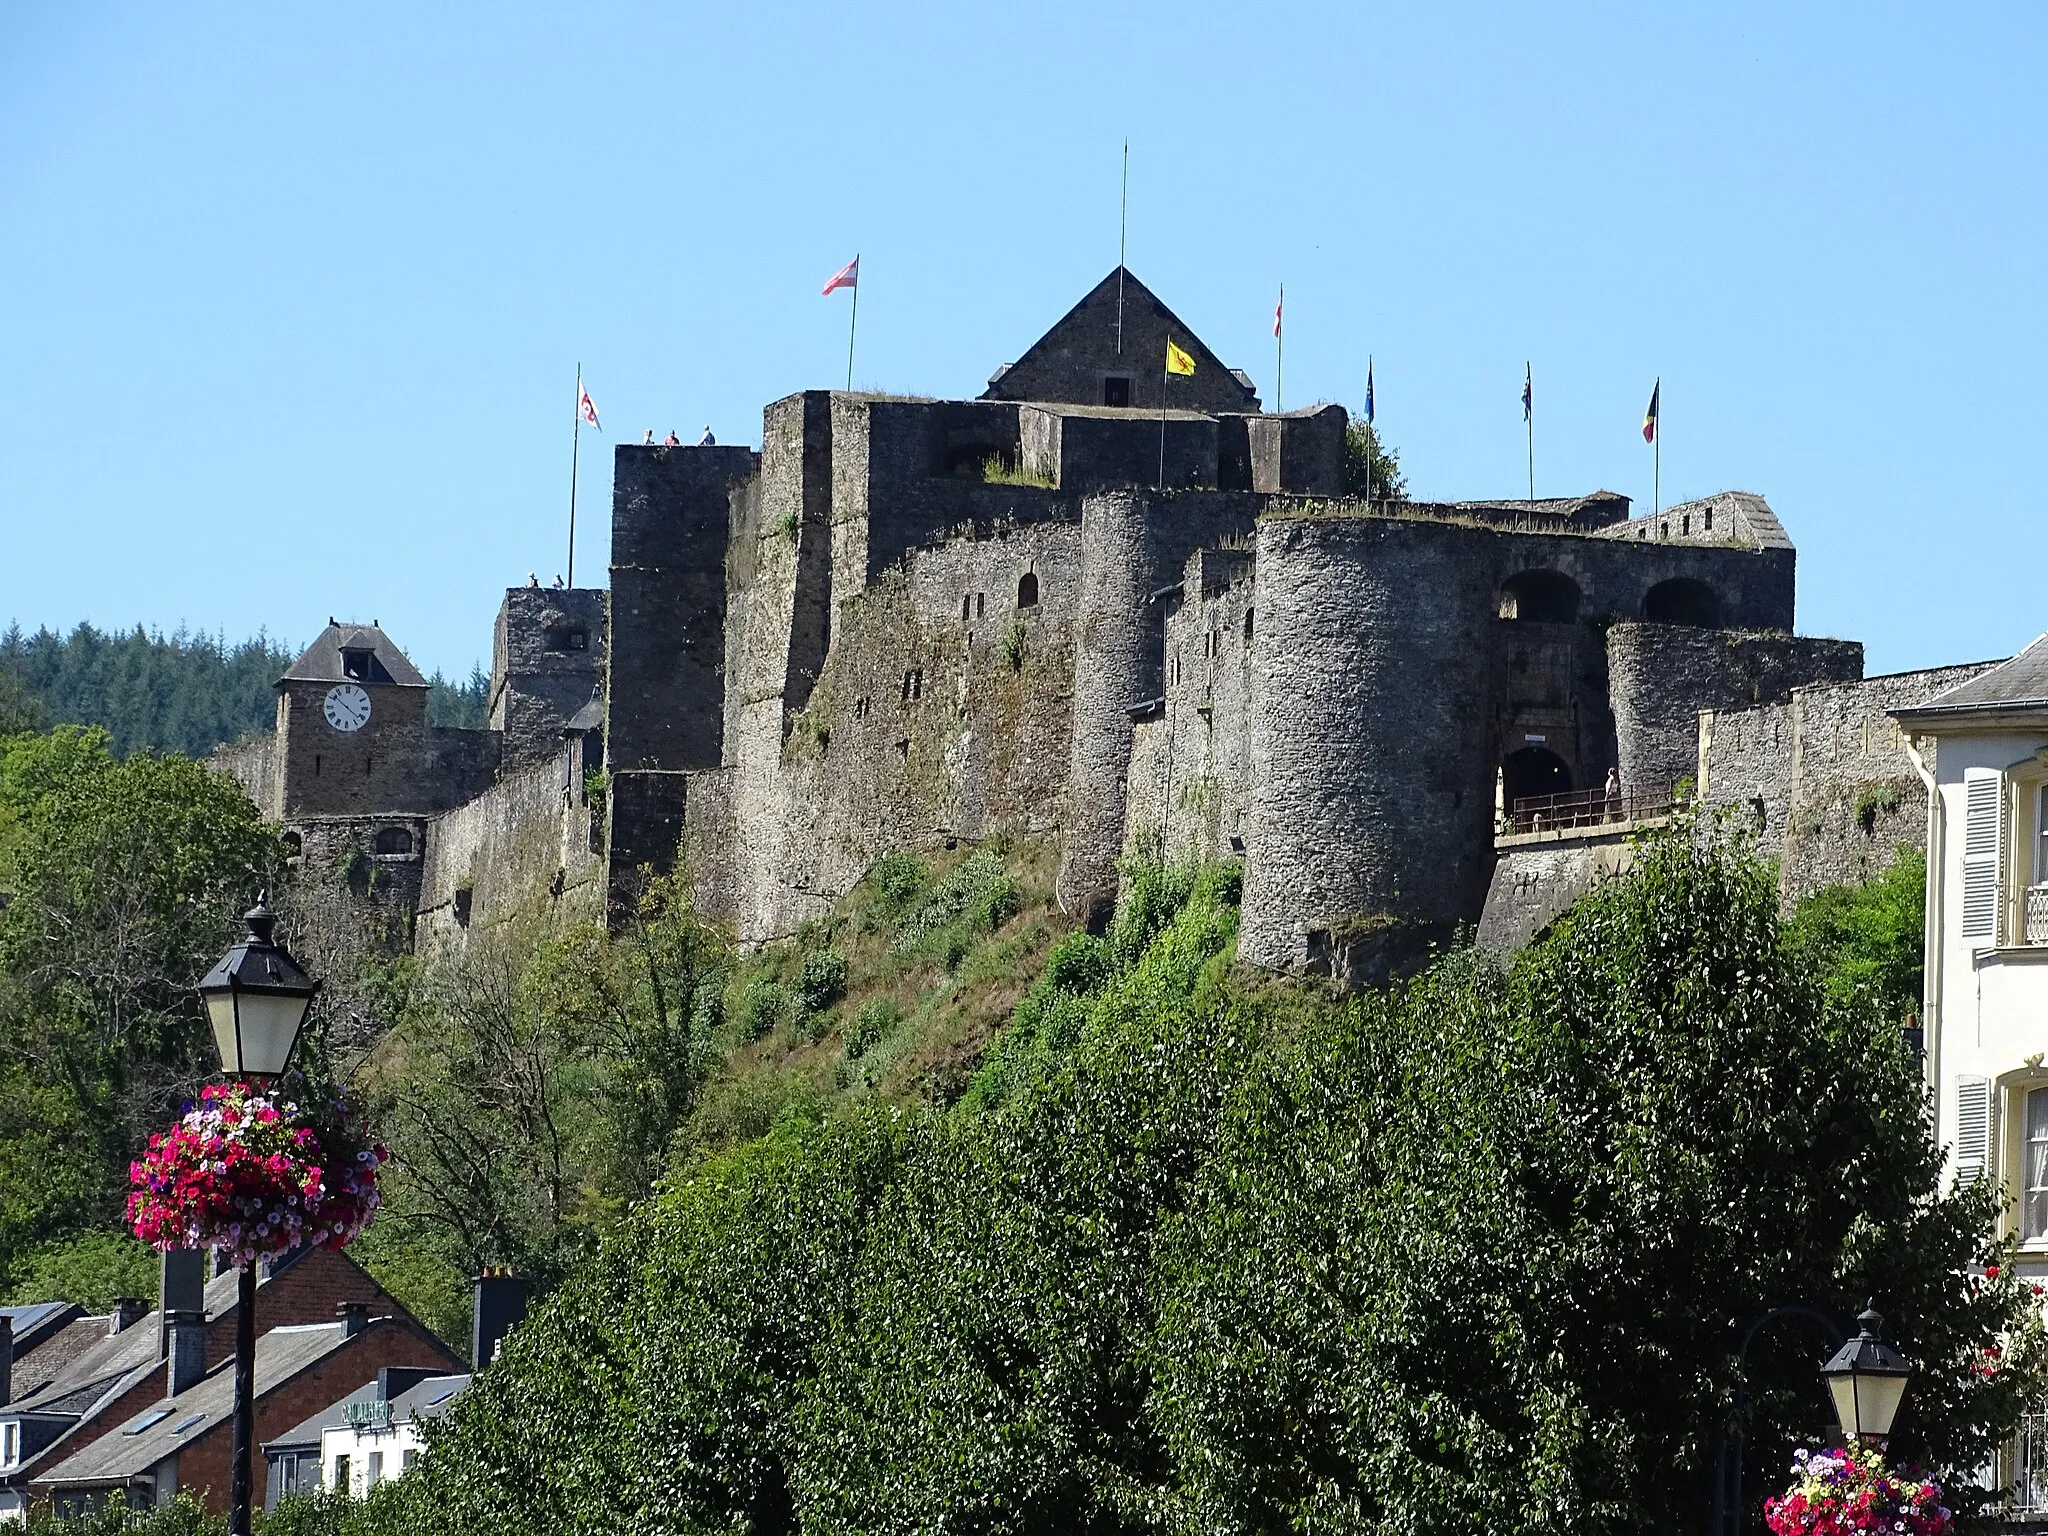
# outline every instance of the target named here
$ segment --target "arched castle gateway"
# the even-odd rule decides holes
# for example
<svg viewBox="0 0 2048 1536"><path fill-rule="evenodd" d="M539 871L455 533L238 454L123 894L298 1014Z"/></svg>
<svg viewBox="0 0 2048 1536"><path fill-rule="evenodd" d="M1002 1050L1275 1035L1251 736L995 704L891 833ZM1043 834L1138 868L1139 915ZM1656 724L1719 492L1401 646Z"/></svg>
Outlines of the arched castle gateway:
<svg viewBox="0 0 2048 1536"><path fill-rule="evenodd" d="M1245 861L1242 958L1272 968L1369 972L1365 936L1435 937L1480 919L1504 838L1569 824L1615 769L1632 807L1698 772L1701 711L1773 706L1804 685L1860 679L1861 646L1793 637L1795 551L1762 498L1735 492L1632 519L1625 497L1368 506L1343 497L1345 411L1331 404L1276 415L1134 276L1113 272L975 400L934 401L818 389L767 406L761 448L627 445L616 448L610 592L512 589L497 624L490 733L433 733L414 704L418 675L379 630L331 626L282 681L277 737L225 761L288 828L411 871L404 897L423 937L450 936L537 893L595 902L644 867L685 870L699 907L749 941L769 940L826 911L885 851L1001 834L1055 841L1066 908L1092 914L1114 900L1119 855L1135 843ZM343 732L321 715L353 652L369 654L369 723ZM1161 404L1158 360L1169 336L1198 361Z"/></svg>

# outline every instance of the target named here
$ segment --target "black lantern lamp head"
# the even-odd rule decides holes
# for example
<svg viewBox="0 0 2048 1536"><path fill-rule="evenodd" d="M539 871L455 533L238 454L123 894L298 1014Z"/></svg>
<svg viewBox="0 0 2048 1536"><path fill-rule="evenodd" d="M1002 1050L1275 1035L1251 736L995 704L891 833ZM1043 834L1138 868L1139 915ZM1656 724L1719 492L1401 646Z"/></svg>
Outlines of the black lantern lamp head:
<svg viewBox="0 0 2048 1536"><path fill-rule="evenodd" d="M1850 1442L1885 1439L1890 1434L1911 1370L1910 1362L1879 1337L1884 1320L1867 1301L1865 1311L1858 1317L1859 1334L1841 1347L1820 1370L1828 1387L1843 1431Z"/></svg>
<svg viewBox="0 0 2048 1536"><path fill-rule="evenodd" d="M224 1072L231 1077L270 1079L283 1073L319 985L273 937L276 916L267 906L267 892L244 918L248 932L201 982L198 989L205 1003Z"/></svg>

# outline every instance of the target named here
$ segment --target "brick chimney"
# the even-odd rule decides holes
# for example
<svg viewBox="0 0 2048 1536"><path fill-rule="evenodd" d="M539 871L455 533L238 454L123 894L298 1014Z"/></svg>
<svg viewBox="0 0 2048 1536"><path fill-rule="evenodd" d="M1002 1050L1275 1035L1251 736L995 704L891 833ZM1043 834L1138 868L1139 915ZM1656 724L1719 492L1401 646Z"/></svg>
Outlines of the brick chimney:
<svg viewBox="0 0 2048 1536"><path fill-rule="evenodd" d="M365 1301L343 1301L336 1306L336 1313L343 1324L343 1338L351 1338L362 1332L369 1323L370 1304Z"/></svg>
<svg viewBox="0 0 2048 1536"><path fill-rule="evenodd" d="M507 1268L488 1268L475 1280L472 1338L472 1368L480 1370L495 1358L504 1338L513 1326L525 1317L529 1287L525 1279Z"/></svg>
<svg viewBox="0 0 2048 1536"><path fill-rule="evenodd" d="M109 1324L109 1336L117 1335L143 1318L150 1309L147 1302L137 1298L122 1297L113 1300Z"/></svg>
<svg viewBox="0 0 2048 1536"><path fill-rule="evenodd" d="M14 1351L13 1344L13 1320L11 1315L0 1313L0 1406L11 1401L11 1370Z"/></svg>
<svg viewBox="0 0 2048 1536"><path fill-rule="evenodd" d="M168 1336L166 1383L167 1396L175 1397L197 1384L206 1375L205 1356L208 1330L204 1312L179 1310L167 1314L166 1325Z"/></svg>

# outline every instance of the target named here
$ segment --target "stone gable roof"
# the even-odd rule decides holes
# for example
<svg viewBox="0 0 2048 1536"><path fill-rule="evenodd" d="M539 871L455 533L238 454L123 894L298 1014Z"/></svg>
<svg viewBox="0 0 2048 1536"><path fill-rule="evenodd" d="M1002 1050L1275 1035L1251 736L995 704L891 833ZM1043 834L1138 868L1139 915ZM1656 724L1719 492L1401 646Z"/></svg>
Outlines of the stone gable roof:
<svg viewBox="0 0 2048 1536"><path fill-rule="evenodd" d="M1115 268L1021 356L994 375L981 399L1103 405L1102 379L1105 374L1127 375L1132 381L1131 408L1157 414L1163 388L1167 405L1200 412L1257 412L1260 400L1246 375L1225 365L1200 337L1127 268ZM1195 359L1195 375L1163 383L1165 344L1168 337ZM1121 300L1122 334L1118 336L1119 296Z"/></svg>
<svg viewBox="0 0 2048 1536"><path fill-rule="evenodd" d="M2010 713L2048 711L2048 634L2044 634L2015 656L1917 706L1893 712L1901 720L1925 720L1976 713Z"/></svg>
<svg viewBox="0 0 2048 1536"><path fill-rule="evenodd" d="M359 680L370 684L427 688L428 682L389 637L376 625L344 624L331 619L325 629L285 672L279 682L336 683L349 679L343 665L343 651L367 651L371 653L371 675Z"/></svg>

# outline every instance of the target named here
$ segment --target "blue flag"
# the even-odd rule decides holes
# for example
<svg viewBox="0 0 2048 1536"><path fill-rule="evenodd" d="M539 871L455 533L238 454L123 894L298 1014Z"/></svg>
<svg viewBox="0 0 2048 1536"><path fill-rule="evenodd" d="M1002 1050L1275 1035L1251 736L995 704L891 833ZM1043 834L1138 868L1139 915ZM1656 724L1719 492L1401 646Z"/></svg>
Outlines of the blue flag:
<svg viewBox="0 0 2048 1536"><path fill-rule="evenodd" d="M1369 425L1375 421L1374 383L1372 359L1369 353L1368 376L1365 397L1365 417Z"/></svg>

